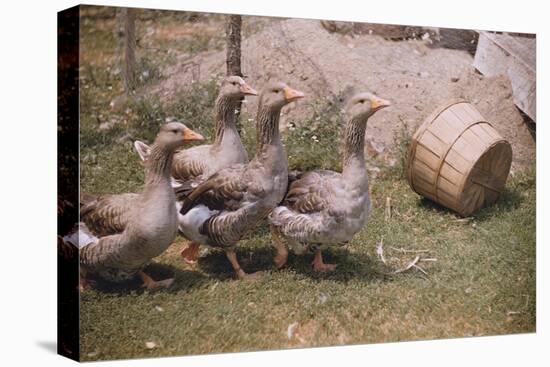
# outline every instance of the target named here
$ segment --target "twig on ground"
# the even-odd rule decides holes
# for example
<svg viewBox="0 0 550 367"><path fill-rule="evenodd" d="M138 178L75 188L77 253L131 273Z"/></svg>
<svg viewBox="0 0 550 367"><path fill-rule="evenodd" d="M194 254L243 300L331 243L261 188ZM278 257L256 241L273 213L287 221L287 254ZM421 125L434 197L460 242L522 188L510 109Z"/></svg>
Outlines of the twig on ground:
<svg viewBox="0 0 550 367"><path fill-rule="evenodd" d="M410 269L414 266L415 266L418 261L419 261L420 257L420 256L417 255L412 262L409 263L405 268L399 269L393 272L395 274L401 273L406 271Z"/></svg>
<svg viewBox="0 0 550 367"><path fill-rule="evenodd" d="M386 197L385 215L385 221L389 221L391 218L391 199L390 197Z"/></svg>
<svg viewBox="0 0 550 367"><path fill-rule="evenodd" d="M402 253L422 253L429 252L429 250L428 249L416 250L407 250L409 249L398 248L390 246L391 249Z"/></svg>
<svg viewBox="0 0 550 367"><path fill-rule="evenodd" d="M455 222L462 223L468 223L470 222L475 218L471 217L467 217L465 218L461 218L454 220Z"/></svg>
<svg viewBox="0 0 550 367"><path fill-rule="evenodd" d="M428 275L428 274L424 269L419 266L414 264L413 267L417 269L426 275Z"/></svg>
<svg viewBox="0 0 550 367"><path fill-rule="evenodd" d="M423 262L436 262L437 260L437 258L422 258L418 261Z"/></svg>
<svg viewBox="0 0 550 367"><path fill-rule="evenodd" d="M384 256L383 241L383 236L378 244L376 250L376 252L381 261L386 265L386 261Z"/></svg>

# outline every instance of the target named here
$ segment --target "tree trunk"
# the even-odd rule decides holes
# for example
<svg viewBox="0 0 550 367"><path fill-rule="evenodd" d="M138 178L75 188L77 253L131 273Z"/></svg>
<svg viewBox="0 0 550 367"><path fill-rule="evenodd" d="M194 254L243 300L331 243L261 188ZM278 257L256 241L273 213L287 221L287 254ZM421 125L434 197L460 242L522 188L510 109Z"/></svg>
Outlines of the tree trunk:
<svg viewBox="0 0 550 367"><path fill-rule="evenodd" d="M135 89L136 83L136 59L135 50L136 46L135 25L136 9L128 8L121 8L119 16L119 34L121 46L121 58L120 56L123 80L126 94L130 94Z"/></svg>
<svg viewBox="0 0 550 367"><path fill-rule="evenodd" d="M241 62L241 31L242 19L240 15L229 15L227 18L226 32L227 52L226 60L227 68L227 75L237 75L242 77Z"/></svg>
<svg viewBox="0 0 550 367"><path fill-rule="evenodd" d="M241 33L242 17L239 15L227 15L226 32L226 50L227 48L226 58L227 74L228 76L232 75L243 76L241 68ZM236 111L236 117L237 129L240 133L241 128L239 116L240 116L241 104L240 102Z"/></svg>

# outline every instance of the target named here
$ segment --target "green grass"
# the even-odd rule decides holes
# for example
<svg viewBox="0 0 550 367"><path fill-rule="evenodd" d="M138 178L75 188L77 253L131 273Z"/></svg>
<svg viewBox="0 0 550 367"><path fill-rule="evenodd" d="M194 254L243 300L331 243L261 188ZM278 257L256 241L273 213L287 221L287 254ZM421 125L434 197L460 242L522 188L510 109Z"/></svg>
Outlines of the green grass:
<svg viewBox="0 0 550 367"><path fill-rule="evenodd" d="M535 331L535 169L517 173L509 179L504 193L495 205L477 212L470 221L461 221L455 214L416 195L402 178L403 157L406 152L407 134L398 135L397 164L392 168L385 168L370 182L374 208L369 224L346 247L327 250L325 260L339 264L335 273L319 275L311 271L312 255L290 256L288 266L278 271L272 267L274 252L265 224L240 243L238 255L245 270L263 272L257 281L236 281L223 252L213 250L194 267L185 266L178 253L186 241L181 237L148 267L148 271L157 279L175 275L176 281L172 288L155 292L141 290L137 281L115 286L100 283L97 289L83 293L81 299L81 350L83 360L95 360L365 343L531 332ZM179 92L169 105L151 97L130 99L116 109L110 109L110 102L123 91L113 56L115 42L104 27L93 27L93 22L83 24L83 49L93 48L93 59L84 59L81 86L81 190L93 193L112 193L139 190L143 182L143 169L131 144L133 139L152 140L160 124L170 119L181 120L208 137L212 136L212 106L217 90L214 80ZM291 168L305 169L318 168L340 169L340 150L334 139L334 129L340 129L339 105L314 102L316 113L307 121L297 121L294 127L283 134ZM418 254L398 250L428 250L419 256L438 260L418 263L428 275L414 268L398 274L391 273L405 267ZM250 116L242 116L243 139L251 156L254 151L255 128L245 121ZM386 266L377 256L376 247L383 237ZM392 217L385 219L386 197L392 198ZM142 13L142 22L152 22L153 15ZM147 350L145 342L155 342L155 348ZM290 325L295 325L291 338L286 334ZM151 58L153 66L164 61ZM98 129L107 121L109 128Z"/></svg>
<svg viewBox="0 0 550 367"><path fill-rule="evenodd" d="M452 213L418 197L403 181L383 177L372 184L375 208L369 223L347 247L327 250L325 260L339 264L334 274L317 275L310 270L311 255L290 256L288 266L279 271L273 269L271 260L275 252L264 226L240 244L238 254L244 268L249 271L263 271L258 281L237 281L232 279L232 270L223 253L215 250L202 259L196 269L183 264L178 253L185 241L180 238L150 266L149 271L157 278L176 276L176 283L170 290L151 293L140 290L137 282L110 288L106 286L82 295L81 322L82 348L84 359L104 359L221 352L409 340L531 332L535 331L535 185L533 173L527 173L511 180L501 199L492 207L479 211L470 223L463 223ZM415 269L392 275L393 270L402 268L417 255L398 251L391 248L430 250L421 257L437 258L436 262L420 262L428 276ZM384 203L387 196L392 197L393 215L388 222L384 216ZM376 255L376 245L383 238L387 266ZM287 338L287 328L297 322L293 338ZM150 351L144 345L151 340L157 347Z"/></svg>

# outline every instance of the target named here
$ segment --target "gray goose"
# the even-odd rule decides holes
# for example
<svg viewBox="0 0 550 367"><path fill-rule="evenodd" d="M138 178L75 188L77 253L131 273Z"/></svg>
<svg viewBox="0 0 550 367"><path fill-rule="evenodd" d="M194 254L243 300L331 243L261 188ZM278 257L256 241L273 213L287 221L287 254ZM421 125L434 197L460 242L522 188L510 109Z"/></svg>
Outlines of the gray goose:
<svg viewBox="0 0 550 367"><path fill-rule="evenodd" d="M174 156L172 168L173 185L178 197L184 197L208 177L222 169L238 163L245 163L249 162L247 151L242 143L236 127L236 116L235 111L243 98L247 95L255 95L259 94L239 76L228 76L223 81L215 105L215 139L212 145L203 145L179 151ZM195 242L190 242L187 247L182 250L181 254L186 262L194 263L198 260L199 244ZM136 141L134 145L142 160L146 160L149 153L149 147L141 141Z"/></svg>
<svg viewBox="0 0 550 367"><path fill-rule="evenodd" d="M83 206L81 213L81 223L79 227L78 240L75 241L74 235L67 240L79 246L81 277L81 285L86 284L86 274L92 273L111 281L122 281L138 274L143 282L143 286L150 289L169 286L174 279L155 281L142 271L143 267L153 258L165 251L175 238L177 230L177 221L174 190L171 185L170 171L174 152L186 142L200 140L204 138L180 123L172 122L162 126L151 149L146 166L147 170L144 187L141 193L113 195L98 198Z"/></svg>
<svg viewBox="0 0 550 367"><path fill-rule="evenodd" d="M348 120L346 126L342 173L326 170L314 170L300 175L289 185L289 189L283 202L273 210L269 217L270 228L277 251L274 261L277 268L284 266L288 256L288 251L283 240L287 242L296 253L300 254L309 248L315 251L313 267L315 271L333 271L337 265L323 263L321 251L324 247L334 244L344 244L350 241L357 232L361 230L367 221L371 207L367 172L365 164L364 147L366 124L369 117L379 110L390 105L390 103L369 93L359 93L351 99L346 109Z"/></svg>
<svg viewBox="0 0 550 367"><path fill-rule="evenodd" d="M287 156L279 136L279 120L282 107L291 102L303 97L303 93L290 88L285 84L271 82L260 94L257 116L257 147L255 157L250 163L233 165L218 172L202 183L186 198L182 202L180 228L185 236L194 242L224 249L237 277L241 279L252 275L241 269L234 250L240 239L266 217L273 208L283 199L288 183L288 167Z"/></svg>

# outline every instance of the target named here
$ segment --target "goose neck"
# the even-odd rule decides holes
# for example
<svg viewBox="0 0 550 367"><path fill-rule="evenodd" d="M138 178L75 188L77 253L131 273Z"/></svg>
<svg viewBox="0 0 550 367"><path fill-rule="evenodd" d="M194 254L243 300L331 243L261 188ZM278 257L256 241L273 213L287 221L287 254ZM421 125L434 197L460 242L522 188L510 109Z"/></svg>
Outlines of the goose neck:
<svg viewBox="0 0 550 367"><path fill-rule="evenodd" d="M147 188L147 186L155 185L162 182L169 182L173 157L173 151L161 146L155 144L151 149L151 153L148 161L145 184Z"/></svg>
<svg viewBox="0 0 550 367"><path fill-rule="evenodd" d="M240 102L240 100L236 98L231 98L226 96L220 95L216 100L215 140L214 145L218 146L223 142L224 138L226 132L237 132L236 125L236 114L235 112Z"/></svg>
<svg viewBox="0 0 550 367"><path fill-rule="evenodd" d="M257 116L257 145L256 156L262 156L273 147L283 147L280 138L279 129L280 109L272 109L264 107L260 107Z"/></svg>
<svg viewBox="0 0 550 367"><path fill-rule="evenodd" d="M365 158L364 153L364 146L366 126L366 121L354 119L350 119L347 124L345 135L345 142L343 160L343 173L344 177L354 178L366 174Z"/></svg>

